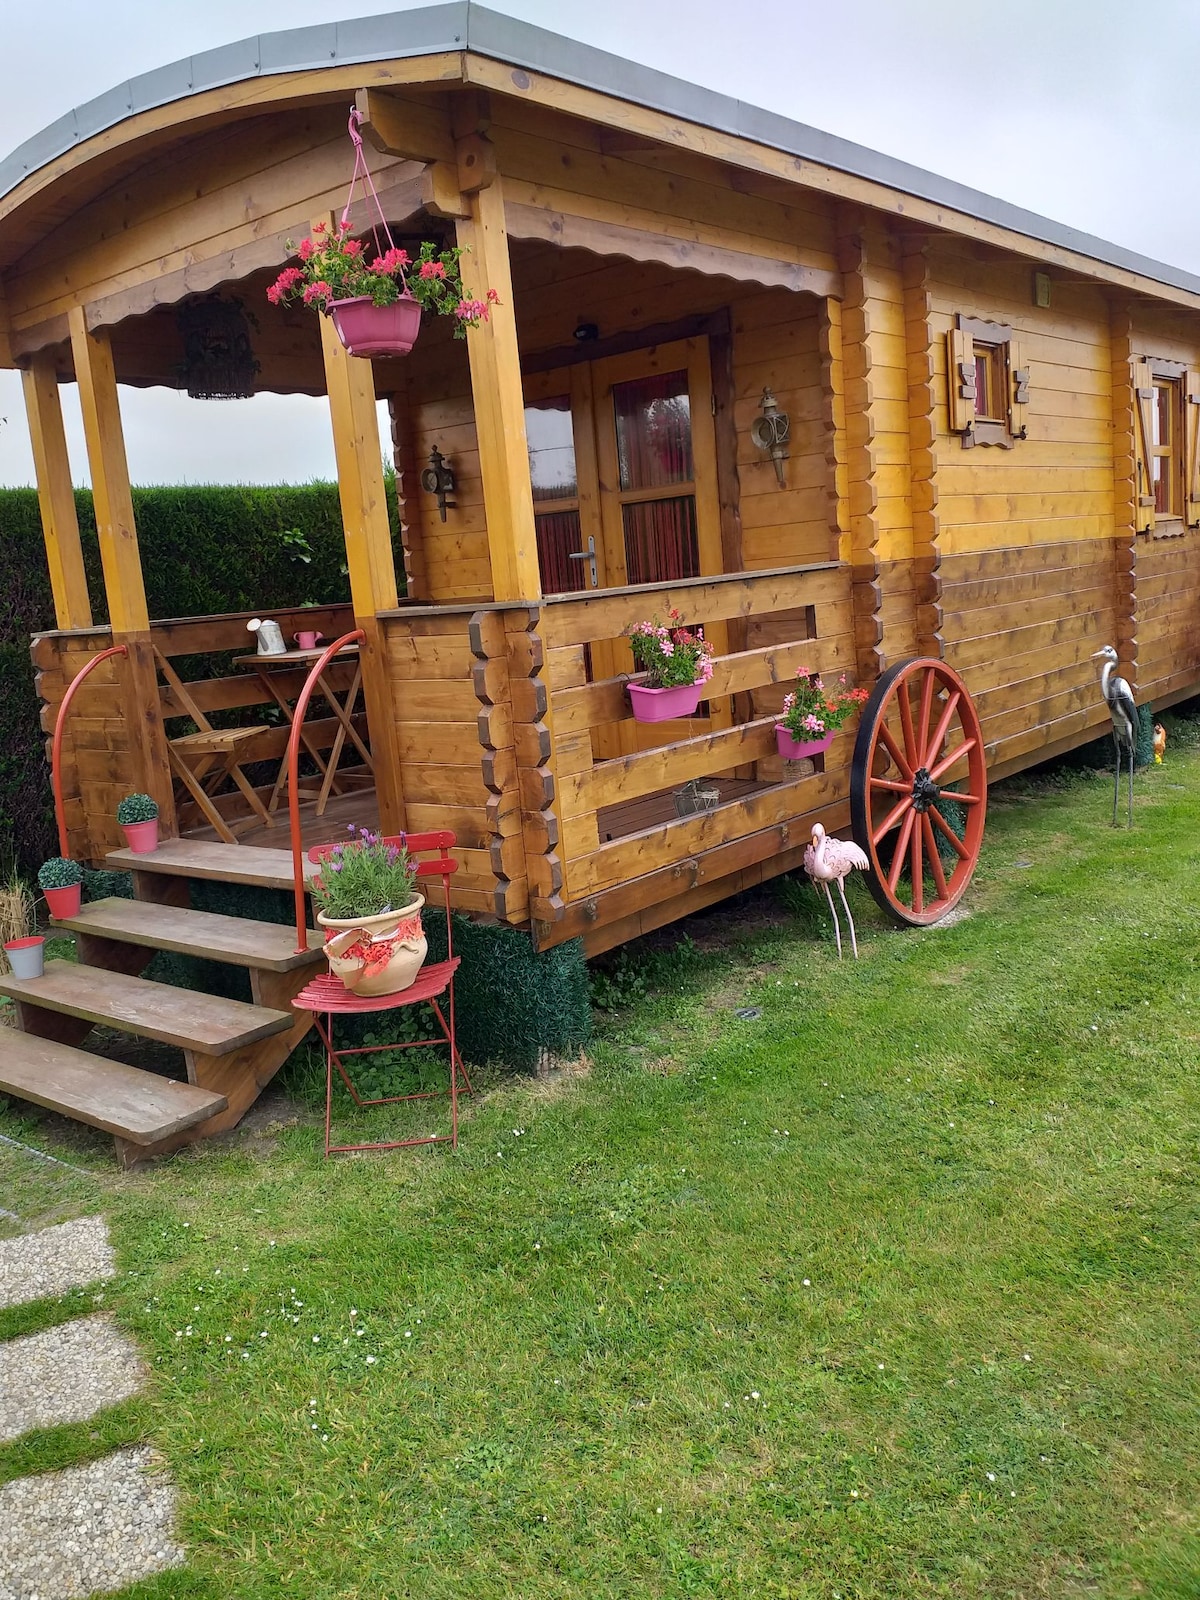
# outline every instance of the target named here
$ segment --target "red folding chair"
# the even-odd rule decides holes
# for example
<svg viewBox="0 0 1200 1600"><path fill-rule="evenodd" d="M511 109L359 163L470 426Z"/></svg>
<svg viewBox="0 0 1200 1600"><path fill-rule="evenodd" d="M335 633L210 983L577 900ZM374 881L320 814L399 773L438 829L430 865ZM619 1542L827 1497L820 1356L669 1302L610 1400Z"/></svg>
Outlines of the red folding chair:
<svg viewBox="0 0 1200 1600"><path fill-rule="evenodd" d="M313 979L292 1002L296 1008L311 1011L326 1052L327 1074L325 1124L325 1154L390 1149L437 1142L457 1144L459 1076L467 1093L471 1092L470 1080L456 1044L454 978L460 959L453 954L449 880L459 865L450 854L457 840L451 830L389 836L384 842L405 848L411 857L436 851L434 858L416 861L418 879L442 878L446 920L446 960L424 966L411 988L392 995L361 997L349 992L338 976L328 972ZM450 1096L451 1134L372 1143L330 1145L333 1075L335 1067L356 1105L362 1107ZM345 1058L397 1049L426 1047L447 1044L451 1055L449 1091L429 1091L365 1100L360 1097L345 1064ZM336 1049L333 1040L334 1015L382 1012L425 1002L430 1005L442 1031L441 1037L370 1046ZM309 849L308 860L318 864L336 848L344 850L354 846L329 844Z"/></svg>

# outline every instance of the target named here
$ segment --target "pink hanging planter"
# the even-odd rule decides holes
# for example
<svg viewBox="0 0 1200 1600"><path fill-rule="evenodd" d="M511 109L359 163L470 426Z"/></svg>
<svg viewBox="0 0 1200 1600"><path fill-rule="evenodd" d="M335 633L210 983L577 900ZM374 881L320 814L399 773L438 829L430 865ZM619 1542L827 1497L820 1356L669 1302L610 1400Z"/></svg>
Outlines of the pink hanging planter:
<svg viewBox="0 0 1200 1600"><path fill-rule="evenodd" d="M377 306L368 295L329 302L327 310L340 340L350 355L367 359L404 356L410 353L420 330L421 307L415 298L406 293L389 305Z"/></svg>
<svg viewBox="0 0 1200 1600"><path fill-rule="evenodd" d="M819 739L803 741L794 739L785 724L779 723L775 725L778 755L786 760L795 760L811 758L824 753L831 747L834 736L832 732Z"/></svg>
<svg viewBox="0 0 1200 1600"><path fill-rule="evenodd" d="M661 688L631 683L627 685L635 720L645 723L664 721L695 714L700 701L703 684L699 681L690 684Z"/></svg>

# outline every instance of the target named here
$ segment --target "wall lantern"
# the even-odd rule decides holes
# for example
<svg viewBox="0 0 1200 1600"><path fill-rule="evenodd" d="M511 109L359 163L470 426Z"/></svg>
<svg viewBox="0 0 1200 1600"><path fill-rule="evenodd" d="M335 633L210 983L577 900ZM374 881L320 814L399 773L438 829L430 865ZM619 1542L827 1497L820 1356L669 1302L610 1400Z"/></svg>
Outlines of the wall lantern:
<svg viewBox="0 0 1200 1600"><path fill-rule="evenodd" d="M177 314L177 324L184 343L184 361L178 372L181 385L192 398L209 399L251 398L255 392L255 378L260 369L251 345L248 316L241 301L214 294L182 303Z"/></svg>
<svg viewBox="0 0 1200 1600"><path fill-rule="evenodd" d="M751 425L751 438L756 447L768 454L773 462L779 486L785 488L784 464L788 454L787 447L790 435L790 419L788 414L780 409L771 389L764 386L761 402L762 409Z"/></svg>
<svg viewBox="0 0 1200 1600"><path fill-rule="evenodd" d="M456 505L446 497L454 492L455 482L453 470L438 448L434 445L429 458L429 466L422 471L420 478L421 487L426 492L435 496L441 521L446 522L447 509L456 509Z"/></svg>

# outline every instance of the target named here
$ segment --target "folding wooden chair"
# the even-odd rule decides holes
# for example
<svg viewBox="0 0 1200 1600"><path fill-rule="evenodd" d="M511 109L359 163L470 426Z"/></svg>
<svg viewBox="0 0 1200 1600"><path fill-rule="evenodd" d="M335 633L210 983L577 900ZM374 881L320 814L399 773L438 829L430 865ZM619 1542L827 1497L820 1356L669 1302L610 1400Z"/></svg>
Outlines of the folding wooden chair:
<svg viewBox="0 0 1200 1600"><path fill-rule="evenodd" d="M213 798L225 781L231 780L250 805L252 817L241 823L244 828L256 819L270 828L275 821L241 768L245 748L256 738L269 730L267 725L221 729L214 728L166 657L156 647L155 652L158 667L182 710L196 724L198 732L168 740L168 754L173 774L192 797L200 811L224 842L237 843L234 827L223 817Z"/></svg>
<svg viewBox="0 0 1200 1600"><path fill-rule="evenodd" d="M453 955L450 880L458 865L450 854L457 840L454 833L447 830L389 836L383 842L405 848L410 856L436 851L432 859L416 861L419 883L440 876L444 897L446 924L446 959L422 967L413 986L393 995L357 997L331 972L314 978L292 1002L295 1008L310 1011L326 1052L325 1155L350 1151L383 1150L440 1142L457 1145L459 1077L467 1094L473 1089L456 1043L454 977L461 959ZM333 1077L335 1068L357 1107L362 1107L436 1098L449 1093L451 1133L372 1143L331 1145L330 1141ZM444 1045L449 1047L449 1091L426 1091L365 1100L358 1094L345 1059L390 1050ZM386 1011L428 1002L440 1028L440 1036L391 1044L337 1049L333 1041L333 1016L340 1014L359 1014ZM317 846L309 850L307 859L318 864L336 849L354 849L354 844Z"/></svg>

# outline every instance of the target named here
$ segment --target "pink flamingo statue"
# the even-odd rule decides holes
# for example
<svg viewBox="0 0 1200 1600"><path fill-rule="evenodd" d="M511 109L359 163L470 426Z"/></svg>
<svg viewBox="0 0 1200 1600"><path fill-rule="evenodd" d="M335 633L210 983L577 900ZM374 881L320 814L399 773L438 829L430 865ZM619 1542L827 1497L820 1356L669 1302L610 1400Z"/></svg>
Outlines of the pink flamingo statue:
<svg viewBox="0 0 1200 1600"><path fill-rule="evenodd" d="M824 826L819 823L813 825L812 841L804 853L804 868L815 885L819 882L824 888L834 923L839 959L843 956L839 921L829 886L832 881L837 881L840 895L848 920L854 958L858 958L855 925L845 896L844 879L852 869L869 869L868 857L855 843L827 836Z"/></svg>

